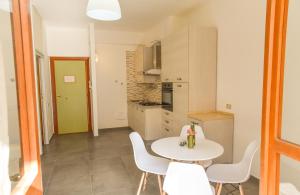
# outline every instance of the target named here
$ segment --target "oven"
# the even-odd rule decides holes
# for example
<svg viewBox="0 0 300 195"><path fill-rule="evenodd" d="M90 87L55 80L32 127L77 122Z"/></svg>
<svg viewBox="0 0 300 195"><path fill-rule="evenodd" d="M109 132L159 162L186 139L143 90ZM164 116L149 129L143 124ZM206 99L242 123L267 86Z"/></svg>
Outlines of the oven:
<svg viewBox="0 0 300 195"><path fill-rule="evenodd" d="M164 109L172 112L173 110L173 83L167 82L163 82L162 85L162 108Z"/></svg>

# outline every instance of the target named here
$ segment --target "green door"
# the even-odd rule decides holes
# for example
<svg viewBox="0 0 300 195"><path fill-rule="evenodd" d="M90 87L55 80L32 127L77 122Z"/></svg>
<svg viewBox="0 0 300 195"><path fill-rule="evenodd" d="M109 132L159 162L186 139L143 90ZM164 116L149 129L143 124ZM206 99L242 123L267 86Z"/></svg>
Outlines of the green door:
<svg viewBox="0 0 300 195"><path fill-rule="evenodd" d="M73 133L86 132L88 131L88 119L89 121L88 112L88 105L87 88L86 81L87 83L86 65L84 60L81 61L77 60L54 60L54 68L56 91L57 117L57 123L58 133L61 134Z"/></svg>

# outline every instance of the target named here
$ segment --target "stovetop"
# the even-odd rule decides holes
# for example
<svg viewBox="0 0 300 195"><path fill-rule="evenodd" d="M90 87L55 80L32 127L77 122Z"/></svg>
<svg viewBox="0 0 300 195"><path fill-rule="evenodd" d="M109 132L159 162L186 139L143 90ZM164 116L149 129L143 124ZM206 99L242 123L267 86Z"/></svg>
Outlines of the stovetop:
<svg viewBox="0 0 300 195"><path fill-rule="evenodd" d="M161 103L153 102L139 102L140 105L145 106L156 106L161 105Z"/></svg>

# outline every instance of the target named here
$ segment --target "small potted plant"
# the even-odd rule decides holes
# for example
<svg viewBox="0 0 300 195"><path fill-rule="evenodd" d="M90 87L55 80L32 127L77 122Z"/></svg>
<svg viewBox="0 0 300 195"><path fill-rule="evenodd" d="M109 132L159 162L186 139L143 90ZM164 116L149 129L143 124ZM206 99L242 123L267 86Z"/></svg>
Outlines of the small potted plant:
<svg viewBox="0 0 300 195"><path fill-rule="evenodd" d="M195 139L196 135L195 137L196 133L195 128L195 124L190 125L192 126L187 130L187 142L188 148L192 149L193 148L194 148L196 142L195 142L196 140Z"/></svg>

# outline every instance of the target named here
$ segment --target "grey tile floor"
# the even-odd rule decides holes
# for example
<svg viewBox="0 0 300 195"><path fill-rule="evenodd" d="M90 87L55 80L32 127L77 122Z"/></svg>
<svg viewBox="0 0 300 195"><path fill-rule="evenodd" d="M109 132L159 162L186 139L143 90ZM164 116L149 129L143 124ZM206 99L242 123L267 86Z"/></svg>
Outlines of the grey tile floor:
<svg viewBox="0 0 300 195"><path fill-rule="evenodd" d="M140 179L141 173L135 166L131 145L129 138L130 129L117 129L111 130L100 131L99 137L94 137L88 133L63 135L53 137L51 143L44 148L44 153L42 157L42 165L44 192L45 195L134 195L136 191ZM155 176L150 176L146 190L141 195L159 195L157 180ZM258 180L251 178L244 186L245 195L258 195ZM231 192L235 187L230 185L225 185L223 189L222 195L232 195L239 194L238 191ZM148 151L150 151L149 144L148 145Z"/></svg>

